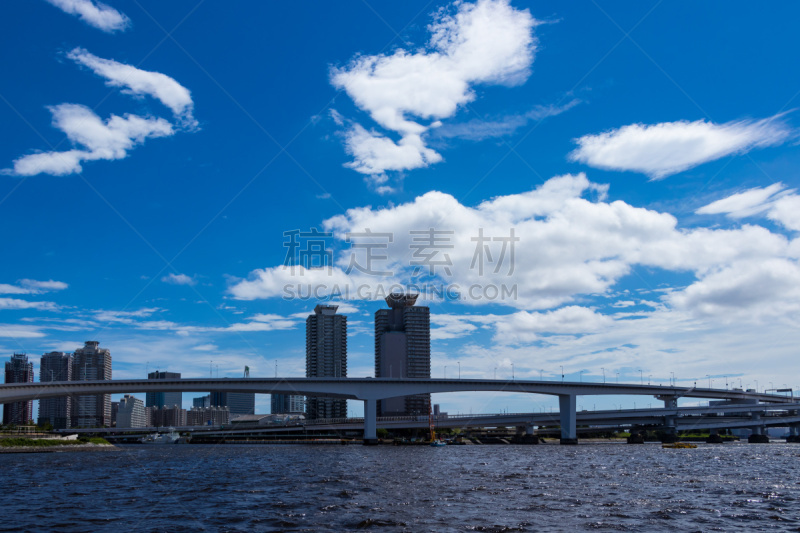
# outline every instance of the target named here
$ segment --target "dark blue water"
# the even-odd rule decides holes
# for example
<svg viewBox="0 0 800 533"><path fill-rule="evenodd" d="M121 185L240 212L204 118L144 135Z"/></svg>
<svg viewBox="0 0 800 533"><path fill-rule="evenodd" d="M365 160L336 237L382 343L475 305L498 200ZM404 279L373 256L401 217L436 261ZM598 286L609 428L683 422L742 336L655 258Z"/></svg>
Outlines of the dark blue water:
<svg viewBox="0 0 800 533"><path fill-rule="evenodd" d="M571 447L553 445L413 447L215 445L129 446L117 452L0 455L2 490L0 531L370 531L542 531L547 530L716 531L800 530L800 445L774 443L763 445L736 444L706 445L687 450L662 449L660 445L588 444Z"/></svg>

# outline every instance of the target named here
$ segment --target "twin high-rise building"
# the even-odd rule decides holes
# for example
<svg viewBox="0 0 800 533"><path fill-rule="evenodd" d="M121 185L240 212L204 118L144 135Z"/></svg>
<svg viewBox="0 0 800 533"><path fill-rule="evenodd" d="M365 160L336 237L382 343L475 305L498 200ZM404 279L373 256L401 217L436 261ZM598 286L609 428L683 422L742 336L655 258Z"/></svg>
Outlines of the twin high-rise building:
<svg viewBox="0 0 800 533"><path fill-rule="evenodd" d="M423 306L415 306L418 295L396 293L392 293L385 300L390 309L380 309L375 314L375 376L391 378L430 378L430 308ZM378 416L394 416L428 414L430 407L430 393L412 396L392 398L379 401L377 408Z"/></svg>
<svg viewBox="0 0 800 533"><path fill-rule="evenodd" d="M306 323L306 377L311 378L334 377L347 377L347 316L335 314L339 306L327 305L317 305L314 310L314 314L308 316ZM319 397L308 397L306 401L306 416L311 419L324 418L343 418L347 416L347 406L346 399Z"/></svg>
<svg viewBox="0 0 800 533"><path fill-rule="evenodd" d="M146 392L145 407L165 407L182 406L182 392ZM148 373L148 380L165 379L181 379L181 374L176 372L157 371Z"/></svg>
<svg viewBox="0 0 800 533"><path fill-rule="evenodd" d="M112 362L110 350L99 348L99 341L86 341L84 347L75 351L72 364L72 381L97 380L112 380ZM96 427L111 426L111 394L78 395L72 399L71 412L71 427Z"/></svg>
<svg viewBox="0 0 800 533"><path fill-rule="evenodd" d="M47 423L55 429L66 429L70 427L71 418L72 398L67 396L39 399L38 425L43 426ZM72 354L61 352L48 352L41 357L39 382L59 382L72 380L73 364L73 358Z"/></svg>
<svg viewBox="0 0 800 533"><path fill-rule="evenodd" d="M13 353L10 361L5 362L5 383L29 383L33 382L33 365L29 362L26 354ZM3 425L24 425L29 423L32 419L32 401L17 402L5 404L3 411Z"/></svg>
<svg viewBox="0 0 800 533"><path fill-rule="evenodd" d="M385 299L390 309L380 309L375 314L375 377L418 378L430 378L430 308L415 305L418 295L397 293L392 293ZM347 317L335 314L339 306L317 305L306 321L306 377L347 377ZM430 407L430 394L393 398L378 402L378 416L394 416L428 414ZM344 399L316 397L307 397L306 402L306 413L309 418L342 418L347 416L347 405ZM272 413L292 412L290 407L285 404L287 395L273 395Z"/></svg>

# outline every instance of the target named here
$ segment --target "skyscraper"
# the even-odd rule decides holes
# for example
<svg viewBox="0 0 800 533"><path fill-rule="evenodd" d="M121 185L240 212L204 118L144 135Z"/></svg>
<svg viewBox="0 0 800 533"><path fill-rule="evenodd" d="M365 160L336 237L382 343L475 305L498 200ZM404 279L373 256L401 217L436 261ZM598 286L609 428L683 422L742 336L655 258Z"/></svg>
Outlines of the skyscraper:
<svg viewBox="0 0 800 533"><path fill-rule="evenodd" d="M271 414L298 414L304 412L304 399L302 395L280 394L271 394Z"/></svg>
<svg viewBox="0 0 800 533"><path fill-rule="evenodd" d="M193 408L205 408L211 406L210 399L210 394L201 397L197 397L193 398Z"/></svg>
<svg viewBox="0 0 800 533"><path fill-rule="evenodd" d="M347 316L335 314L339 306L325 305L317 305L314 310L314 314L308 316L306 323L306 377L347 377ZM308 418L343 418L347 416L347 404L345 399L317 397L307 397L306 410Z"/></svg>
<svg viewBox="0 0 800 533"><path fill-rule="evenodd" d="M172 407L176 405L182 406L182 392L146 392L145 403L146 407ZM182 374L174 372L157 371L148 373L148 380L161 379L180 379Z"/></svg>
<svg viewBox="0 0 800 533"><path fill-rule="evenodd" d="M255 404L255 393L214 392L210 393L210 404L214 407L228 407L231 420L242 415L254 414Z"/></svg>
<svg viewBox="0 0 800 533"><path fill-rule="evenodd" d="M38 425L50 424L55 429L65 429L70 427L70 414L72 402L72 398L68 396L39 399ZM72 381L73 354L61 352L48 352L41 357L39 382L49 382Z"/></svg>
<svg viewBox="0 0 800 533"><path fill-rule="evenodd" d="M84 347L76 350L73 357L72 376L73 381L108 380L112 379L112 361L109 349L99 349L99 341L86 341ZM71 427L99 427L111 425L111 403L110 394L80 395L75 397L72 402Z"/></svg>
<svg viewBox="0 0 800 533"><path fill-rule="evenodd" d="M430 378L430 311L428 307L415 305L418 294L391 293L385 300L389 308L376 311L375 316L375 377L414 378ZM392 398L379 401L377 408L378 416L393 416L425 414L429 413L430 397L429 393L411 396Z"/></svg>
<svg viewBox="0 0 800 533"><path fill-rule="evenodd" d="M27 354L21 353L22 354L15 353L11 356L11 360L5 363L5 384L18 383L29 383L33 382L33 364L28 362ZM27 425L32 418L32 401L24 401L5 404L3 411L3 425Z"/></svg>

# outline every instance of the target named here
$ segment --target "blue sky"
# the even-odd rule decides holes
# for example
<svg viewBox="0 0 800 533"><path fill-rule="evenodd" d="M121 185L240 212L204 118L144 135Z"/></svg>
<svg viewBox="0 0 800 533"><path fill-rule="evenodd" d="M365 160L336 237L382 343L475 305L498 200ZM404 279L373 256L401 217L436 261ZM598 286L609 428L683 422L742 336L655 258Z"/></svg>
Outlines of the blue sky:
<svg viewBox="0 0 800 533"><path fill-rule="evenodd" d="M798 388L795 348L800 340L800 197L797 192L800 71L792 66L799 47L793 25L800 7L787 1L756 12L745 2L441 2L249 3L38 0L4 5L0 87L0 219L4 257L0 281L0 353L27 352L37 366L41 352L75 349L91 338L112 350L115 378L141 377L156 368L196 375L240 376L245 365L256 375L304 375L304 318L320 300L295 296L310 293L339 302L349 321L349 376L372 375L373 316L389 286L413 284L431 292L433 376L511 377L557 379L609 380L691 384ZM485 412L552 408L547 398L455 393L436 397L443 410ZM287 248L291 232L309 233L314 228L327 234L322 240L331 262L286 266L287 252L313 249L312 238L297 236L298 249ZM634 400L593 398L598 409ZM509 292L508 298L492 298L494 288ZM426 247L431 228L440 240Z"/></svg>

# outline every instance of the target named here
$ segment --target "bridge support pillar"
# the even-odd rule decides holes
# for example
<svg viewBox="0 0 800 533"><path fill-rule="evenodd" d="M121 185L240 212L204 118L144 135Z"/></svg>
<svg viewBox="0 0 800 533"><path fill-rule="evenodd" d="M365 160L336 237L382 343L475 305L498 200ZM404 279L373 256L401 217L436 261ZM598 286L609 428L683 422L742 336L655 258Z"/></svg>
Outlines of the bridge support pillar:
<svg viewBox="0 0 800 533"><path fill-rule="evenodd" d="M748 438L748 443L768 443L769 439L767 435L764 434L764 426L760 424L752 426L752 434ZM761 413L753 412L751 417L754 422L761 422Z"/></svg>
<svg viewBox="0 0 800 533"><path fill-rule="evenodd" d="M569 395L559 395L560 420L561 428L561 435L560 444L573 445L578 444L576 421L577 412L576 405L576 395L571 394Z"/></svg>
<svg viewBox="0 0 800 533"><path fill-rule="evenodd" d="M800 443L800 425L796 424L789 426L789 436L786 440L786 442L796 443Z"/></svg>
<svg viewBox="0 0 800 533"><path fill-rule="evenodd" d="M676 409L677 407L678 400L676 396L662 396L658 397L664 402L664 408L669 409Z"/></svg>
<svg viewBox="0 0 800 533"><path fill-rule="evenodd" d="M363 445L373 445L378 444L377 433L377 409L376 400L372 399L364 400L364 430Z"/></svg>

